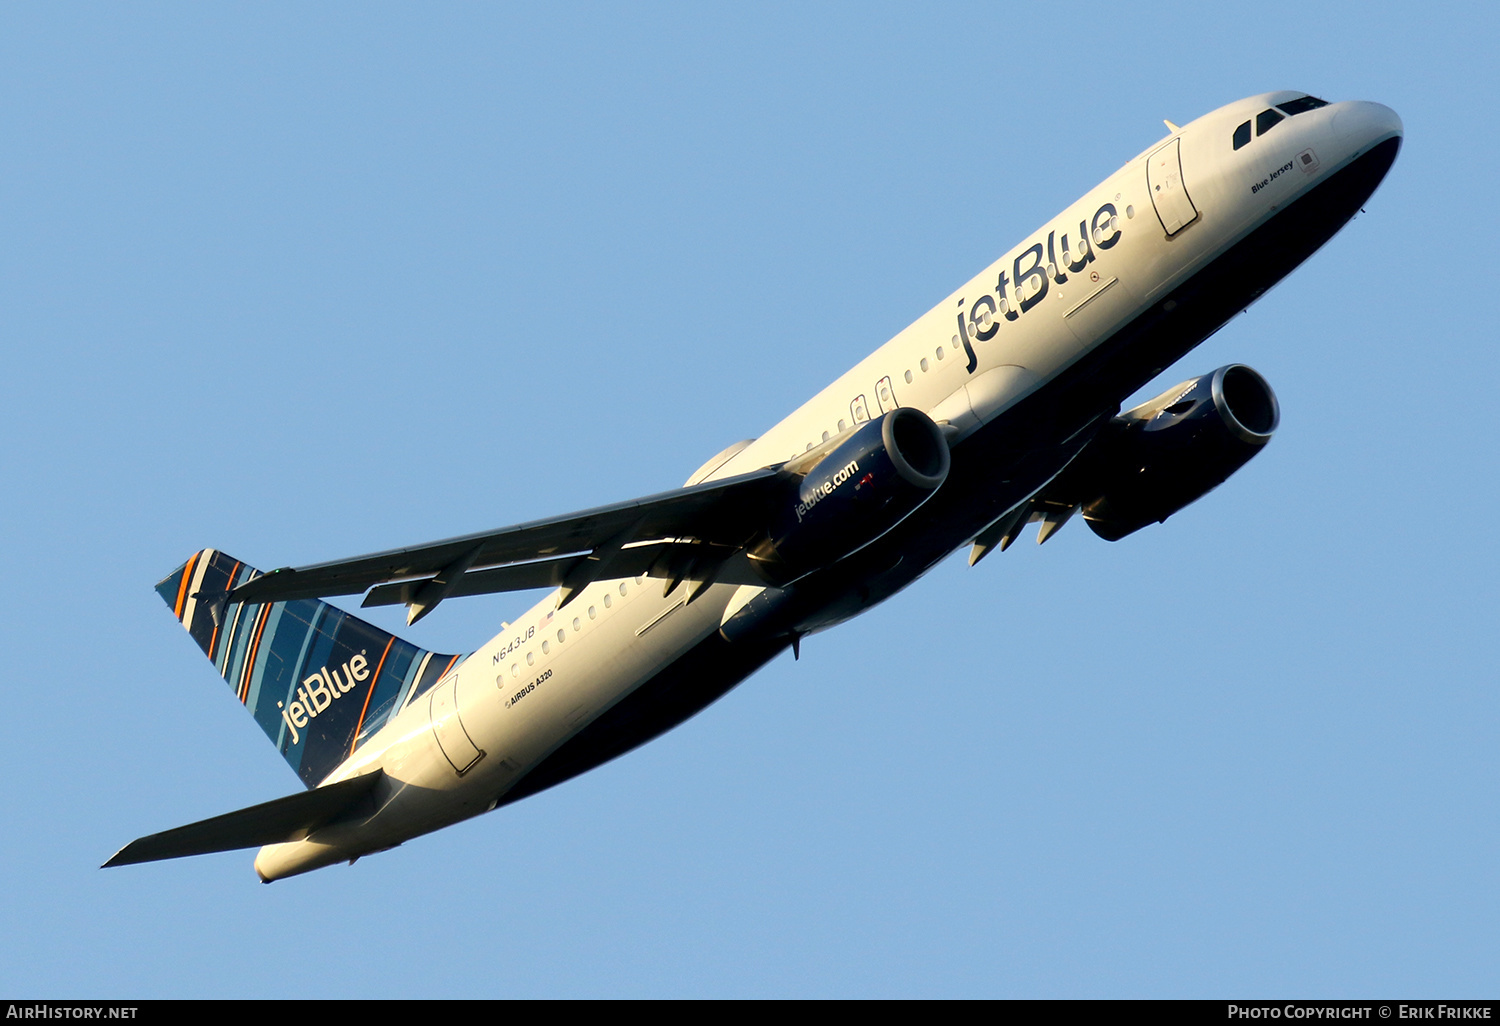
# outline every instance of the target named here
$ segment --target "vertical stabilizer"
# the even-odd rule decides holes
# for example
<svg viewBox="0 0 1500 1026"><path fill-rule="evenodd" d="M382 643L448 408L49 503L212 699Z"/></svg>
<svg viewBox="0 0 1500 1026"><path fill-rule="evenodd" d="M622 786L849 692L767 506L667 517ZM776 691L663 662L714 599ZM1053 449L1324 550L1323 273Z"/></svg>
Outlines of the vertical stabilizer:
<svg viewBox="0 0 1500 1026"><path fill-rule="evenodd" d="M212 548L198 552L155 588L306 786L314 787L403 706L429 689L461 659L425 651L329 604L311 598L263 604L225 602L228 592L261 572Z"/></svg>

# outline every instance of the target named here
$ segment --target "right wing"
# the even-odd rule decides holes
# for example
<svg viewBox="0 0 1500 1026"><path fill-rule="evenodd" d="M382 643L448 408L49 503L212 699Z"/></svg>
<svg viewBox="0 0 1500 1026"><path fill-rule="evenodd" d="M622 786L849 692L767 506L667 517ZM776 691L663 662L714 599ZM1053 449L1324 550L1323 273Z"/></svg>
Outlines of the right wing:
<svg viewBox="0 0 1500 1026"><path fill-rule="evenodd" d="M785 492L784 472L773 467L625 502L417 546L302 567L279 569L250 580L221 597L225 601L259 603L360 593L372 588L363 605L406 604L409 624L422 617L446 597L554 586L563 588L563 604L594 579L651 574L669 579L668 590L682 579L721 580L724 561L766 525L768 505Z"/></svg>

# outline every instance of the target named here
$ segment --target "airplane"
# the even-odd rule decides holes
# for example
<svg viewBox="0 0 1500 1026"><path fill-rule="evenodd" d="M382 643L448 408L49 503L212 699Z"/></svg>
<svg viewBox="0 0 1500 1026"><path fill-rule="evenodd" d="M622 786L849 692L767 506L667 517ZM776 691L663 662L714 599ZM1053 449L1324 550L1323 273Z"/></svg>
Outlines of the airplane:
<svg viewBox="0 0 1500 1026"><path fill-rule="evenodd" d="M105 867L256 846L255 872L265 883L389 849L418 836L534 795L618 757L690 718L788 648L891 597L966 543L971 564L1010 545L1031 522L1044 543L1075 514L1110 542L1165 520L1215 487L1266 446L1280 421L1276 396L1258 372L1237 363L1190 379L1123 413L1120 405L1291 272L1359 212L1397 158L1403 123L1388 106L1283 91L1242 99L1179 127L1135 157L759 438L735 443L706 461L680 489L563 516L366 556L262 573L214 548L195 553L156 590L300 778L306 791L130 842ZM362 606L404 605L411 625L451 597L545 588L553 591L470 655L430 653L322 600L362 593Z"/></svg>

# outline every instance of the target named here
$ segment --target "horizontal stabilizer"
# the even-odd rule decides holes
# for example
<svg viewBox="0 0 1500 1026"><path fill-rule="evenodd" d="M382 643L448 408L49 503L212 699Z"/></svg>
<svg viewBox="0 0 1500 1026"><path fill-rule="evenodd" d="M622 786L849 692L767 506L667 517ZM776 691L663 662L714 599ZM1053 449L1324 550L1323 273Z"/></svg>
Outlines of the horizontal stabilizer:
<svg viewBox="0 0 1500 1026"><path fill-rule="evenodd" d="M383 775L383 771L377 771L138 839L125 846L104 864L103 868L253 847L298 840L350 810L368 794Z"/></svg>

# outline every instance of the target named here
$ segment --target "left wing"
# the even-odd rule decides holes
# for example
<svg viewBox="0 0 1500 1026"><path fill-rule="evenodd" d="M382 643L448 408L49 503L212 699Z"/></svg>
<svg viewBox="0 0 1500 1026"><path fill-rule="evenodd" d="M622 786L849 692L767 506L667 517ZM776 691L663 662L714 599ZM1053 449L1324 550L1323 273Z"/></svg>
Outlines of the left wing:
<svg viewBox="0 0 1500 1026"><path fill-rule="evenodd" d="M784 470L772 467L616 504L426 544L297 568L279 569L250 580L223 596L225 601L259 603L359 593L373 587L363 605L407 604L409 623L414 623L447 597L555 586L563 588L563 605L593 580L650 573L667 579L669 591L684 579L698 581L690 599L722 572L724 561L764 527L768 505L785 491Z"/></svg>

